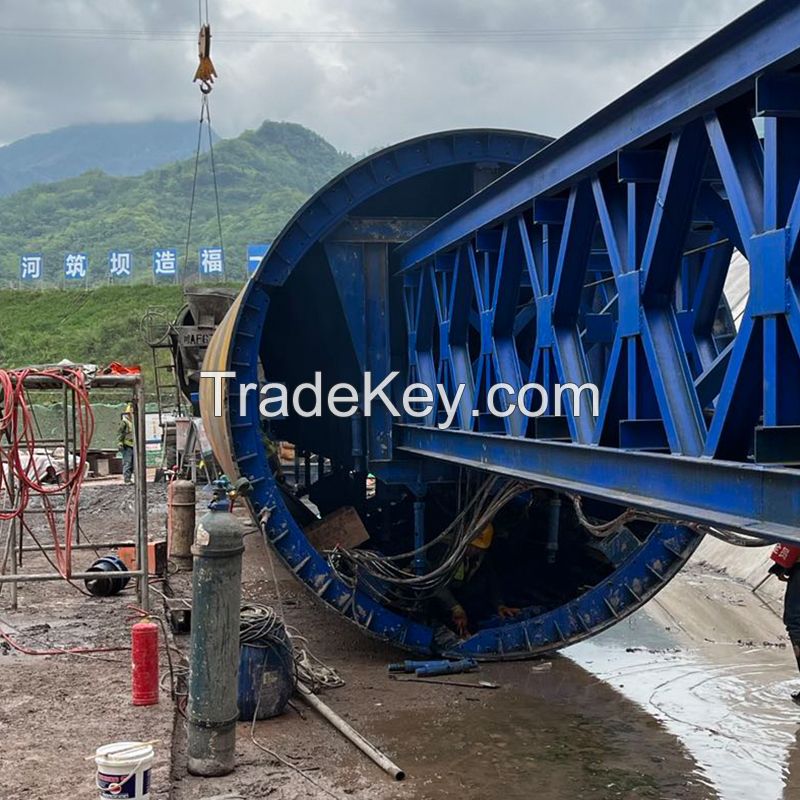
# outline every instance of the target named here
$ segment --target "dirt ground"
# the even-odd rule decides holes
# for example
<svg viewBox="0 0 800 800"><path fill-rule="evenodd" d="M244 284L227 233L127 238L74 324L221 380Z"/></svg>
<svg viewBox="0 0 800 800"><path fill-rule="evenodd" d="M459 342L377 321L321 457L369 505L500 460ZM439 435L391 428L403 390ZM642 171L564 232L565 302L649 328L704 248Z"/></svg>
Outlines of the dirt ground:
<svg viewBox="0 0 800 800"><path fill-rule="evenodd" d="M287 799L328 796L362 798L510 798L530 798L532 786L540 787L542 798L707 798L714 795L693 775L694 763L654 719L566 658L483 666L477 677L500 684L497 690L465 689L389 680L385 666L408 655L373 640L321 605L287 573L278 567L278 585L286 621L307 635L313 653L339 670L346 686L326 692L323 699L352 725L382 749L409 774L405 782L395 784L312 711L303 709L304 720L294 711L256 726L256 739L309 772L319 786L314 786L257 749L249 739L249 725L239 725L236 773L214 780L188 777L179 758L175 770L175 799L238 795L248 800L269 797ZM278 605L265 543L256 535L248 537L243 582L244 597Z"/></svg>
<svg viewBox="0 0 800 800"><path fill-rule="evenodd" d="M128 651L79 656L29 656L18 653L0 640L0 799L5 800L36 800L58 796L77 800L100 797L95 787L93 762L85 760L100 745L122 740L160 740L159 757L152 775L157 797L169 797L170 753L174 712L167 696L156 706L135 709L130 702L130 656ZM62 581L19 584L19 611L11 611L8 584L0 591L0 628L27 649L129 646L134 614L126 606L138 602L133 585L117 597L101 598L88 596ZM124 540L135 535L132 486L87 483L83 491L81 523L83 540L99 543L97 551L75 551L74 569L82 570L108 551L100 543ZM163 487L148 486L149 506L148 524L153 537L163 530L166 507ZM21 572L42 573L54 571L39 553L24 553Z"/></svg>
<svg viewBox="0 0 800 800"><path fill-rule="evenodd" d="M479 678L499 683L499 690L471 689L392 681L385 665L406 655L373 640L319 604L278 565L276 587L264 542L257 533L246 538L243 592L246 597L283 608L285 620L306 635L312 652L340 671L346 685L324 693L324 700L407 771L405 782L393 782L312 711L299 704L278 718L256 724L257 741L304 771L313 783L253 745L248 724L237 726L237 770L224 778L200 779L185 773L185 732L165 692L159 705L147 708L131 707L129 655L124 651L96 656L24 656L0 643L0 799L98 798L92 762L85 759L101 744L122 739L158 739L152 800L295 798L415 798L435 800L485 798L634 798L668 800L756 797L765 800L800 796L800 748L796 742L800 710L787 701L796 674L777 615L745 587L700 565L690 566L646 609L597 638L571 648L551 660L482 666ZM20 586L20 611L8 610L8 586L0 594L0 627L28 648L129 644L128 605L137 601L132 587L114 599L87 598L61 582ZM92 541L115 539L132 533L132 491L125 486L88 486L82 526ZM163 490L149 486L151 533L163 530L165 508ZM189 596L188 576L177 576L170 581L177 596ZM25 571L44 571L38 555L26 553ZM189 637L176 637L176 647L186 649Z"/></svg>

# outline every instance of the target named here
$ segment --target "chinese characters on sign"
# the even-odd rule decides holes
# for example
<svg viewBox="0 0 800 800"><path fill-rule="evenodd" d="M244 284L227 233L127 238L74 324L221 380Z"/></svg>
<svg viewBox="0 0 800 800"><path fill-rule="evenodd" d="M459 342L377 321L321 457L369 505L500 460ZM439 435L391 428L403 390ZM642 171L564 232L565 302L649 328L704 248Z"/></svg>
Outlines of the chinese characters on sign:
<svg viewBox="0 0 800 800"><path fill-rule="evenodd" d="M43 258L41 254L25 254L20 257L20 279L23 281L36 281L41 279L43 275Z"/></svg>
<svg viewBox="0 0 800 800"><path fill-rule="evenodd" d="M224 274L224 262L223 251L221 247L203 247L199 249L199 261L200 271L201 275Z"/></svg>
<svg viewBox="0 0 800 800"><path fill-rule="evenodd" d="M64 275L66 280L82 280L86 278L88 269L88 255L85 253L67 253L64 257Z"/></svg>
<svg viewBox="0 0 800 800"><path fill-rule="evenodd" d="M159 248L152 251L152 266L153 274L156 279L165 277L176 279L179 273L178 249L174 248ZM223 248L218 246L199 247L198 254L199 258L198 265L200 276L218 276L222 278L225 274L225 258ZM129 250L110 250L107 257L108 269L107 275L109 279L133 279L134 263L134 253ZM63 255L63 271L64 279L70 281L88 280L89 256L86 252L70 252ZM44 279L44 255L40 253L24 253L19 256L19 280L25 282L36 282ZM247 245L247 257L246 268L248 277L254 274L270 247L271 243Z"/></svg>
<svg viewBox="0 0 800 800"><path fill-rule="evenodd" d="M264 256L265 256L270 246L270 242L266 244L251 244L247 246L247 274L251 275L255 272Z"/></svg>
<svg viewBox="0 0 800 800"><path fill-rule="evenodd" d="M177 250L173 248L166 248L164 249L157 249L153 251L153 272L155 277L167 276L174 277L177 275L177 266L178 262L177 255Z"/></svg>
<svg viewBox="0 0 800 800"><path fill-rule="evenodd" d="M109 277L116 278L131 277L133 260L132 253L124 251L110 251L108 258L109 268Z"/></svg>

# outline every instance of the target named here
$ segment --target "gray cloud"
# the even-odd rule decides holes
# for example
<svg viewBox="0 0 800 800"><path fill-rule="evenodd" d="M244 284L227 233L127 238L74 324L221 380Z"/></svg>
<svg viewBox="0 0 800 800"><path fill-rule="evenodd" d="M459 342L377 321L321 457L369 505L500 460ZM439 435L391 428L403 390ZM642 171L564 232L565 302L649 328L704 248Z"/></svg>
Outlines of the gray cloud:
<svg viewBox="0 0 800 800"><path fill-rule="evenodd" d="M542 0L343 0L333 3L317 0L208 0L215 38L213 56L221 77L212 96L213 124L222 135L234 135L266 118L296 121L316 130L340 148L358 152L432 130L473 125L517 128L558 135L754 4L753 0L724 0L700 4L690 0L571 0L559 3ZM199 91L190 83L197 59L192 36L197 26L197 4L190 0L31 0L4 4L0 35L0 141L7 142L28 134L78 122L194 117L199 111ZM423 42L425 31L542 31L550 29L565 31L544 41L532 35L529 40L471 37L467 43ZM357 42L252 40L254 31L362 32ZM662 38L653 35L652 27L668 27ZM54 36L53 29L84 32ZM150 40L140 38L136 31L150 31ZM104 38L97 30L116 31ZM459 36L439 32L438 38Z"/></svg>

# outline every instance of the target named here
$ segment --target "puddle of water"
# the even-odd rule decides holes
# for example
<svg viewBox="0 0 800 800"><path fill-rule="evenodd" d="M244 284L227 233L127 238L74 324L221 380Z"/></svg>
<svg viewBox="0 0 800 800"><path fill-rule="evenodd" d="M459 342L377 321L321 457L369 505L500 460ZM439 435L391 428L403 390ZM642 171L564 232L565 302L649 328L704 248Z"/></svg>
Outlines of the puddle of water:
<svg viewBox="0 0 800 800"><path fill-rule="evenodd" d="M557 800L579 798L655 800L710 800L716 796L700 769L676 740L661 724L613 689L566 659L556 658L548 671L541 671L529 663L487 666L480 677L501 683L502 689L491 691L444 689L452 699L445 712L432 713L430 707L404 711L396 717L371 721L370 733L377 736L409 771L409 782L396 796L438 800L501 797L505 800L528 800L534 796Z"/></svg>
<svg viewBox="0 0 800 800"><path fill-rule="evenodd" d="M795 682L790 655L784 649L750 648L735 644L708 644L674 652L676 641L640 611L627 623L620 624L590 641L573 646L564 652L569 658L615 688L661 722L683 744L722 800L739 800L743 797L757 797L761 800L788 800L800 797L800 750L797 739L800 709L788 699Z"/></svg>

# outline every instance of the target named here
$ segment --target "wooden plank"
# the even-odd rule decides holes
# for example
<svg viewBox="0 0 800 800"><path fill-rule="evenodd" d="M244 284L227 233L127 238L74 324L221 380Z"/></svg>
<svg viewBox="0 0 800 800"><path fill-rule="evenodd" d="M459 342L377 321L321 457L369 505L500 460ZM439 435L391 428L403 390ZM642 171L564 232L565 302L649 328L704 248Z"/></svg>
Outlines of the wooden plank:
<svg viewBox="0 0 800 800"><path fill-rule="evenodd" d="M324 519L313 522L304 529L309 542L320 552L332 550L337 546L347 548L357 547L370 539L369 535L357 511L352 506L344 506L327 515Z"/></svg>

